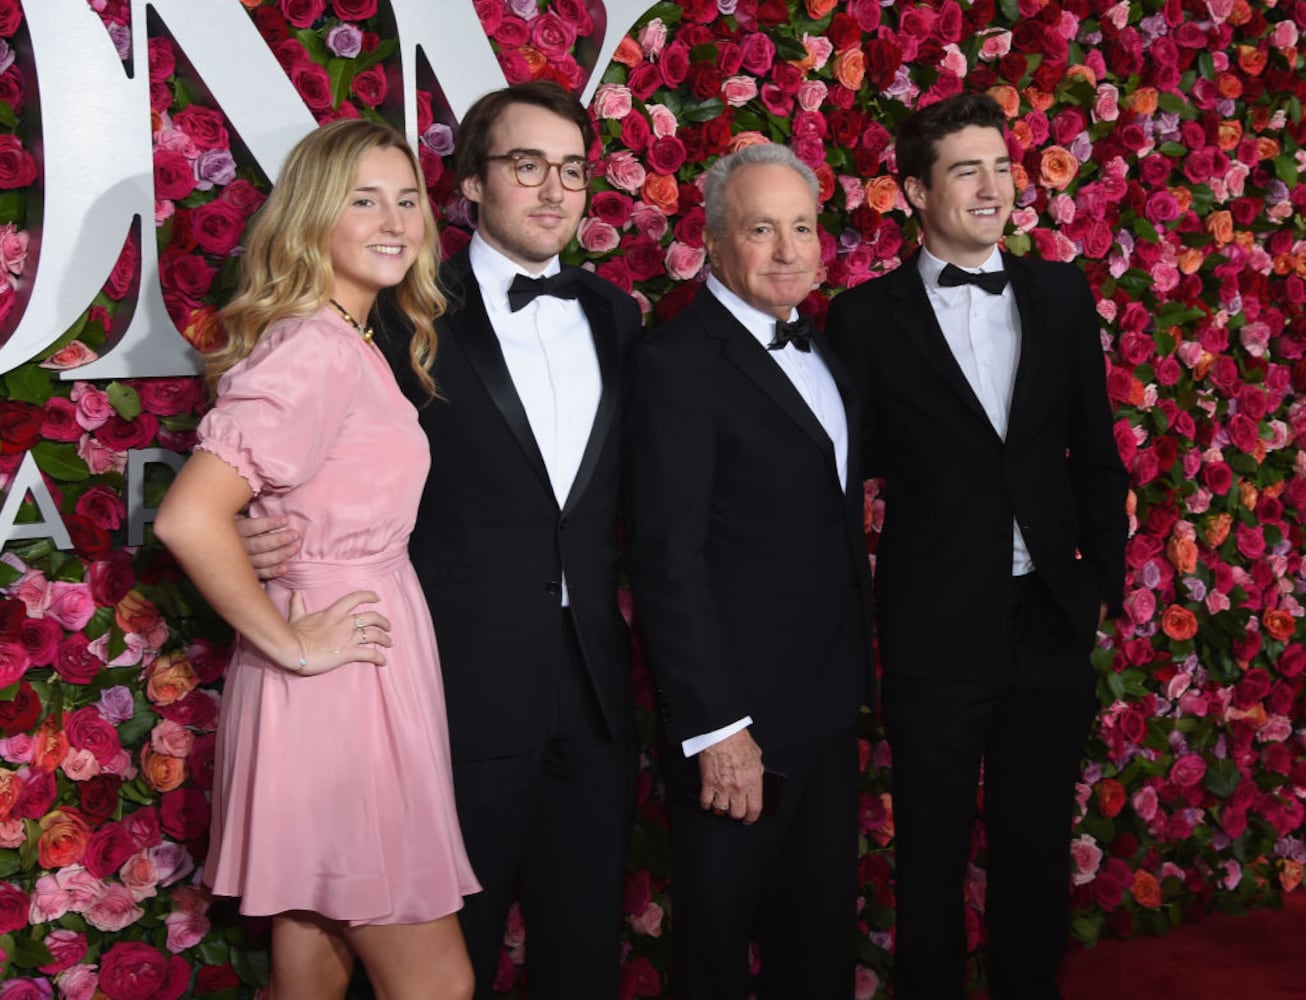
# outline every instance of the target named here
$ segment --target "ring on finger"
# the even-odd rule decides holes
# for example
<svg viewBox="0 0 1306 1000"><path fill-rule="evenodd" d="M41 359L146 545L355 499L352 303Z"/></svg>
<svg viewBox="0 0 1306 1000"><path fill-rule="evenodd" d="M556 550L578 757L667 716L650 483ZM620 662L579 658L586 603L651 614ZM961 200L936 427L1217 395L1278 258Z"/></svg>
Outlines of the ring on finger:
<svg viewBox="0 0 1306 1000"><path fill-rule="evenodd" d="M364 618L361 614L356 616L354 620L355 628L362 630L365 626L365 622Z"/></svg>
<svg viewBox="0 0 1306 1000"><path fill-rule="evenodd" d="M368 641L367 636L367 631L366 627L359 628L359 644L364 644Z"/></svg>

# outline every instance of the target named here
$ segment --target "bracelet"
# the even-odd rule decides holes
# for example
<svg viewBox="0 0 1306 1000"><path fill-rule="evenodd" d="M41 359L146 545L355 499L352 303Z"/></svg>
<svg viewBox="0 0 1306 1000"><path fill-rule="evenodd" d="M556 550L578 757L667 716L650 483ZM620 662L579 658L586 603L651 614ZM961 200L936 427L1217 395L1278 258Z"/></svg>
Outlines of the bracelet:
<svg viewBox="0 0 1306 1000"><path fill-rule="evenodd" d="M307 655L302 637L296 636L297 643L299 647L300 655L296 667L290 668L297 673L302 673L307 665Z"/></svg>

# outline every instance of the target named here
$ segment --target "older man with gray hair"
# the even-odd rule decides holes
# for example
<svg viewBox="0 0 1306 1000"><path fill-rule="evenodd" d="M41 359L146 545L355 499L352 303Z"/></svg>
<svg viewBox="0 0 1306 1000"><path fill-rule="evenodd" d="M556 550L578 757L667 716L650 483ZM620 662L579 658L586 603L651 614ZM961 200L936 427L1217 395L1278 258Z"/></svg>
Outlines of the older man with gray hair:
<svg viewBox="0 0 1306 1000"><path fill-rule="evenodd" d="M869 576L864 544L859 449L849 447L849 429L860 427L860 407L848 379L822 338L796 310L822 277L817 178L786 146L752 145L716 162L704 185L710 276L685 312L646 337L635 353L626 421L627 520L637 621L657 686L672 841L672 915L680 1000L742 1000L749 992L748 942L755 930L762 963L761 997L848 998L853 988L859 770L854 723L871 687Z"/></svg>

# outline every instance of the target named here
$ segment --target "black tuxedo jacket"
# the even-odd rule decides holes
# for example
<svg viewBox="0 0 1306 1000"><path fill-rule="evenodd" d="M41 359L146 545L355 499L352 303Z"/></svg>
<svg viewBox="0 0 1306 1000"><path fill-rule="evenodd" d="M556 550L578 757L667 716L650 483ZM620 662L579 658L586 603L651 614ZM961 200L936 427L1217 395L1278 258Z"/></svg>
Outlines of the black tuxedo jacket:
<svg viewBox="0 0 1306 1000"><path fill-rule="evenodd" d="M435 376L441 396L425 404L407 360L407 337L391 313L378 340L406 390L421 408L421 423L431 442L431 469L410 543L410 553L430 606L440 652L454 759L483 759L519 753L543 742L557 675L566 657L560 609L561 582L565 571L572 616L595 695L612 738L633 739L633 703L629 683L629 635L617 605L620 412L625 351L639 334L641 318L635 301L606 281L578 268L579 300L592 330L603 387L592 431L569 496L560 508L464 250L444 265L440 276L450 307L437 323L439 339Z"/></svg>
<svg viewBox="0 0 1306 1000"><path fill-rule="evenodd" d="M1117 607L1123 594L1127 477L1114 442L1097 316L1091 291L1077 266L1003 255L1021 319L1020 353L1005 441L996 433L943 337L913 257L893 272L841 294L832 303L826 330L867 402L864 448L870 474L886 477L885 522L876 560L877 609L884 671L938 677L969 677L1005 660L1010 633L1013 519L1018 523L1037 570L1064 611L1067 625L1086 654L1092 646L1100 602Z"/></svg>
<svg viewBox="0 0 1306 1000"><path fill-rule="evenodd" d="M856 447L850 446L847 490L840 487L831 442L819 422L764 347L703 287L687 310L646 337L634 353L626 428L627 522L637 626L659 690L664 732L675 744L752 715L754 737L762 747L824 735L854 721L870 687L869 575L862 524L862 483ZM860 407L850 381L819 335L816 342L843 395L852 442Z"/></svg>

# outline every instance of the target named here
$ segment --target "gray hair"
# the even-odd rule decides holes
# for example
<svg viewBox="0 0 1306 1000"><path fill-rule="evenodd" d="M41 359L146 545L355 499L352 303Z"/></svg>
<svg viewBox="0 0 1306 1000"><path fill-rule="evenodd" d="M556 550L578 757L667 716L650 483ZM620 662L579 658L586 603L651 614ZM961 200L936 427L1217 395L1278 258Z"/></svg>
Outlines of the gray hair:
<svg viewBox="0 0 1306 1000"><path fill-rule="evenodd" d="M797 156L789 147L774 143L759 143L741 149L717 160L705 174L703 188L707 230L715 236L721 236L724 232L726 215L725 192L729 177L737 170L748 166L773 165L788 167L796 172L809 187L819 204L820 184L813 170Z"/></svg>

